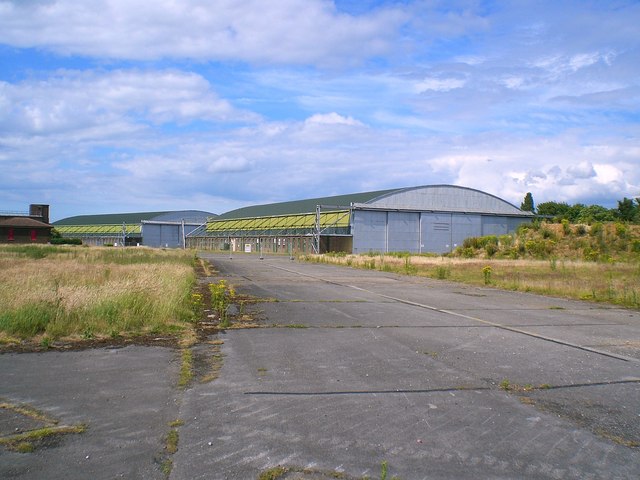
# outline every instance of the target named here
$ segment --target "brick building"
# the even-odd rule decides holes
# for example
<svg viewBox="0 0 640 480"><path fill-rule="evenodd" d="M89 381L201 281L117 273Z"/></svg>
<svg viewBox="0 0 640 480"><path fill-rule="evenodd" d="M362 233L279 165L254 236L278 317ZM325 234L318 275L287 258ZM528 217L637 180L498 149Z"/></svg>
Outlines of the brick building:
<svg viewBox="0 0 640 480"><path fill-rule="evenodd" d="M49 205L41 205L31 204L28 213L7 212L7 213L0 212L0 243L5 244L23 244L36 243L45 244L49 242L51 238L51 232L53 227L49 222Z"/></svg>

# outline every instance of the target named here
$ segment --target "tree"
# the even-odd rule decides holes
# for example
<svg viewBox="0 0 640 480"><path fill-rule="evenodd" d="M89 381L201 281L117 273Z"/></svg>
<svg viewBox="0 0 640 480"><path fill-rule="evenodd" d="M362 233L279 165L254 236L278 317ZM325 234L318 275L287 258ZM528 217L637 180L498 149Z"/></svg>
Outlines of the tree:
<svg viewBox="0 0 640 480"><path fill-rule="evenodd" d="M527 192L522 203L520 207L522 211L535 212L535 208L533 198L531 193Z"/></svg>
<svg viewBox="0 0 640 480"><path fill-rule="evenodd" d="M583 204L581 209L575 220L576 223L587 223L589 224L595 222L610 222L615 220L614 209L608 209L599 205L584 206Z"/></svg>
<svg viewBox="0 0 640 480"><path fill-rule="evenodd" d="M618 207L616 213L617 217L624 221L632 222L638 214L638 207L634 203L633 199L629 199L624 196L623 200L618 201Z"/></svg>
<svg viewBox="0 0 640 480"><path fill-rule="evenodd" d="M565 202L560 202L550 201L538 204L537 209L538 215L549 216L553 217L557 219L567 218L567 215L571 207Z"/></svg>

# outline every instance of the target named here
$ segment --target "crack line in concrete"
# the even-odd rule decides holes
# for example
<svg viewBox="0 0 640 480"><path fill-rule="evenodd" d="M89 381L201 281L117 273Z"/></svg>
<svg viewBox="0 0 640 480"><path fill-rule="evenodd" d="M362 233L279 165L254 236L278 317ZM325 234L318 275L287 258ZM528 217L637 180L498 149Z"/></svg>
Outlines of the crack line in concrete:
<svg viewBox="0 0 640 480"><path fill-rule="evenodd" d="M289 392L263 391L243 392L244 395L262 395L285 396L313 396L336 395L352 395L385 394L409 394L414 393L418 394L431 393L443 393L463 391L482 391L491 390L491 387L446 387L448 388L424 389L403 389L381 390L356 390L313 392Z"/></svg>
<svg viewBox="0 0 640 480"><path fill-rule="evenodd" d="M483 391L498 390L493 387L481 387L470 386L466 387L452 387L428 389L400 389L378 390L353 390L314 392L276 391L255 391L243 392L243 395L300 396L358 395L373 394L413 394L436 393L443 393L465 391ZM640 378L630 378L632 379L595 382L589 382L573 384L534 386L522 391L527 392L576 388L606 386L630 384L640 384Z"/></svg>
<svg viewBox="0 0 640 480"><path fill-rule="evenodd" d="M593 382L559 385L550 385L543 387L534 387L533 390L551 390L575 388L587 387L608 386L612 385L635 384L640 384L640 378L635 378L631 379L612 381Z"/></svg>

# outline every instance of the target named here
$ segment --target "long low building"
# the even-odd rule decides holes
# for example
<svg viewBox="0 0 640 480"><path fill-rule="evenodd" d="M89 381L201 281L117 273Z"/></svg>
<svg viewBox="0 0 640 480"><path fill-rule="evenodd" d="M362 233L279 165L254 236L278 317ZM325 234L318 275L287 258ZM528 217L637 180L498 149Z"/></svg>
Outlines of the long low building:
<svg viewBox="0 0 640 480"><path fill-rule="evenodd" d="M341 252L354 253L382 253L404 251L414 253L449 253L468 237L509 234L522 223L531 222L534 216L531 212L525 212L503 199L475 189L449 185L432 185L376 191L246 207L231 211L209 220L205 224L186 235L186 246L194 248L269 253Z"/></svg>
<svg viewBox="0 0 640 480"><path fill-rule="evenodd" d="M126 213L86 215L70 217L54 222L55 230L66 238L80 238L85 245L121 245L132 246L141 245L153 247L176 248L184 248L186 235L201 226L210 218L216 217L214 213L194 210Z"/></svg>

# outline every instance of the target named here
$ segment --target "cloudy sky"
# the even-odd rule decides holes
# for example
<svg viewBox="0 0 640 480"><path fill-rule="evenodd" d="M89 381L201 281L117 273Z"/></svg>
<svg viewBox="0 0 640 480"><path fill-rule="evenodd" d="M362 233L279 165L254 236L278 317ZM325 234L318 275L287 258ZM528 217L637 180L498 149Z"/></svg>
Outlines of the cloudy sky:
<svg viewBox="0 0 640 480"><path fill-rule="evenodd" d="M446 0L387 1L371 0L0 0L0 210L25 211L30 203L50 203L53 220L79 214L191 209L221 213L245 205L426 184L453 184L479 189L499 196L519 206L526 192L532 192L535 202L558 201L616 206L619 199L640 196L640 1L516 0L512 1Z"/></svg>

